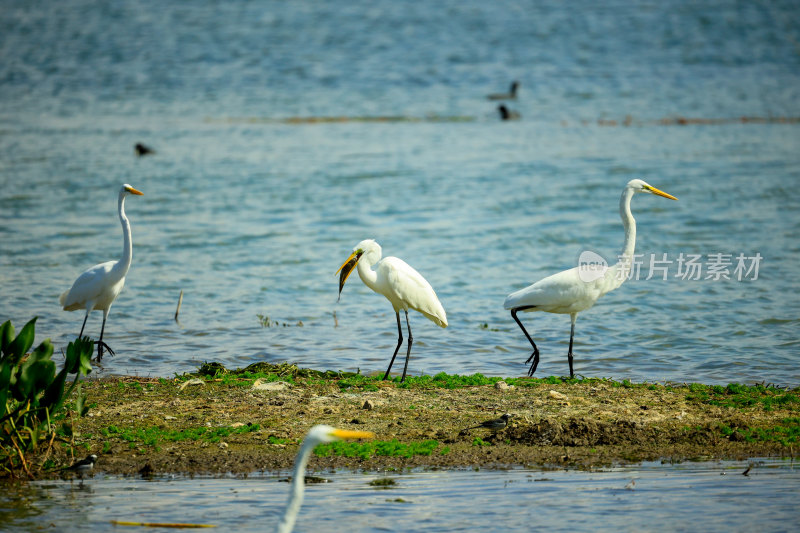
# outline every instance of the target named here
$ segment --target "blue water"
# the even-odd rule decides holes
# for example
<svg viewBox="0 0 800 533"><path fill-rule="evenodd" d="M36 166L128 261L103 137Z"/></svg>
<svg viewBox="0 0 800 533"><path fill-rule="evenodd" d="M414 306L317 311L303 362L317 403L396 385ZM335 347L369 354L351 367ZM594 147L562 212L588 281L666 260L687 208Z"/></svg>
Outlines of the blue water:
<svg viewBox="0 0 800 533"><path fill-rule="evenodd" d="M396 482L388 491L368 484L388 476L372 473L326 472L321 475L331 482L308 486L295 531L329 530L344 527L349 531L565 531L794 531L798 518L797 500L798 470L790 461L756 460L748 462L715 462L668 465L648 463L634 467L607 468L591 471L547 470L428 471L389 475ZM59 531L120 531L110 521L207 524L238 531L273 531L288 498L288 484L278 482L279 476L254 475L247 478L158 478L150 480L97 476L84 482L50 481L8 486L0 501L0 513L7 531L29 531L47 523ZM749 467L748 476L741 475Z"/></svg>
<svg viewBox="0 0 800 533"><path fill-rule="evenodd" d="M111 311L105 339L118 354L103 361L105 373L170 376L212 359L237 368L262 359L324 369L384 371L397 339L390 304L352 277L337 304L337 269L357 242L370 237L420 271L434 285L451 323L445 331L412 312L414 342L410 373L452 372L512 376L524 374L530 346L502 306L505 295L553 272L572 267L586 248L614 259L623 240L617 200L626 181L639 177L681 199L677 202L641 194L632 203L639 224L637 252L677 260L680 254L762 256L757 279L682 281L671 263L668 279L631 280L577 318L574 370L581 375L661 381L800 383L798 239L800 232L800 123L777 120L800 118L800 19L795 2L601 2L539 3L448 1L434 3L393 1L320 4L316 2L3 2L0 19L0 316L20 326L37 315L37 342L47 337L63 348L79 331L83 314L60 311L57 297L88 266L120 256L122 245L115 200L120 184L128 182L146 194L126 201L133 229L134 257L125 288ZM565 375L569 317L536 313L523 317L543 353L538 375ZM508 103L523 119L504 124L485 94L504 91L515 78L522 83L518 100ZM132 149L137 141L157 149L155 156L136 159ZM97 338L102 314L93 313L86 331ZM717 120L709 124L675 125L676 117ZM180 290L185 293L178 324L173 319ZM279 325L261 327L259 313Z"/></svg>

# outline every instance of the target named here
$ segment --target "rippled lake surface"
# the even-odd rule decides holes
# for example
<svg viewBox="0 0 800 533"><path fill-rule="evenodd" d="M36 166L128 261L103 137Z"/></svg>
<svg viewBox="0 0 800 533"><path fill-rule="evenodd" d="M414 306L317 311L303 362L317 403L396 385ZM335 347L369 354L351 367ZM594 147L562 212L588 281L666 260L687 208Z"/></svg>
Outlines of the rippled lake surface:
<svg viewBox="0 0 800 533"><path fill-rule="evenodd" d="M414 346L411 374L447 372L516 376L527 370L528 343L502 306L505 295L549 274L575 266L580 252L591 249L614 261L623 239L617 200L626 181L639 177L679 198L678 202L643 194L633 200L643 272L578 317L574 368L579 375L657 381L800 383L798 245L800 201L800 25L795 2L583 2L557 3L446 1L433 3L396 1L321 4L316 2L4 2L0 17L0 316L19 327L37 315L37 342L49 336L60 349L78 334L83 315L60 310L57 296L88 266L119 257L123 245L115 204L120 183L129 183L146 193L125 203L133 228L134 256L125 288L112 309L104 338L118 353L104 360L105 373L169 376L213 359L233 368L264 360L324 369L384 371L397 339L392 307L353 276L337 304L337 269L357 242L370 237L420 271L436 289L451 323L445 331L412 312ZM538 375L565 375L569 317L535 313L523 317L543 353ZM503 123L487 93L506 91L512 79L521 81L519 96L508 104L522 119ZM699 254L700 280L681 279L678 257ZM759 266L737 280L738 256ZM102 313L92 314L86 333L98 337ZM137 159L132 146L141 141L157 154ZM648 280L650 258L669 261ZM178 324L173 319L180 290L184 295ZM724 276L710 271L717 253Z"/></svg>
<svg viewBox="0 0 800 533"><path fill-rule="evenodd" d="M387 476L346 472L322 473L329 483L309 485L296 527L297 531L329 530L344 527L349 531L594 531L791 531L798 518L797 501L798 469L791 461L759 460L748 462L687 463L674 465L647 463L634 467L618 467L591 471L539 470L414 472L388 476L396 482L390 489L375 488L368 483ZM282 513L289 489L279 476L254 475L247 478L180 478L147 480L97 476L84 482L50 481L10 486L0 500L0 513L6 531L29 531L43 524L52 524L57 531L120 530L111 525L112 520L154 523L181 523L210 524L236 531L271 531ZM741 475L750 466L747 476Z"/></svg>

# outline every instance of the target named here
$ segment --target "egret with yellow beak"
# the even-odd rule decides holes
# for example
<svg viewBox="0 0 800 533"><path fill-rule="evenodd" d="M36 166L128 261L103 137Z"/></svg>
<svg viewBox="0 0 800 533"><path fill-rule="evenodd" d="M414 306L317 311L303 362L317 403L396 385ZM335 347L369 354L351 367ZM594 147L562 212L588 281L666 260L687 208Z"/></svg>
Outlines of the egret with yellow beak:
<svg viewBox="0 0 800 533"><path fill-rule="evenodd" d="M339 429L325 425L316 425L309 430L296 457L295 462L289 500L283 517L277 528L277 533L289 533L293 530L304 496L304 483L305 471L310 454L317 445L340 440L365 439L371 439L375 437L374 433L366 431L358 431Z"/></svg>
<svg viewBox="0 0 800 533"><path fill-rule="evenodd" d="M573 366L573 343L575 324L578 312L590 309L601 296L621 286L629 274L634 253L636 234L636 224L630 209L630 202L635 193L648 193L674 200L678 199L638 179L629 181L623 190L620 201L620 215L624 226L625 236L622 252L618 263L602 270L590 270L581 265L544 278L527 287L508 295L504 303L504 308L511 311L511 315L523 332L533 348L533 352L526 362L532 362L527 375L533 376L539 361L539 350L517 315L519 311L527 312L542 311L552 313L569 314L571 318L571 329L568 353L570 377L574 377Z"/></svg>
<svg viewBox="0 0 800 533"><path fill-rule="evenodd" d="M408 340L407 353L401 383L405 379L413 340L408 317L408 309L413 309L419 312L442 328L446 328L448 324L446 314L432 287L422 275L401 259L391 256L381 259L382 254L381 247L373 239L367 239L356 245L352 253L337 271L340 275L339 284L339 296L351 272L357 268L359 276L365 285L377 293L385 296L392 305L396 315L398 331L398 342L389 366L383 379L387 379L403 339L399 311L404 310L408 331Z"/></svg>
<svg viewBox="0 0 800 533"><path fill-rule="evenodd" d="M144 195L140 191L125 183L119 191L118 200L118 213L123 232L123 253L120 260L101 263L88 269L77 278L70 289L61 294L59 301L65 311L71 311L85 309L85 316L79 337L83 337L83 332L90 312L95 309L103 310L103 320L100 337L97 342L98 350L97 360L101 361L104 348L114 356L114 351L103 341L104 327L111 306L123 288L126 275L131 265L132 259L132 246L130 222L125 214L124 207L125 198L129 195Z"/></svg>

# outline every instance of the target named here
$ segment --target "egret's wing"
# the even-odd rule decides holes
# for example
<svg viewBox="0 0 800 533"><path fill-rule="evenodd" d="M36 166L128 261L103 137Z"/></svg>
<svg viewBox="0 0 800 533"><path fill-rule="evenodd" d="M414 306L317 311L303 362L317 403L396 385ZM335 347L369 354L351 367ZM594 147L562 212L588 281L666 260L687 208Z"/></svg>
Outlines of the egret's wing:
<svg viewBox="0 0 800 533"><path fill-rule="evenodd" d="M394 303L395 298L409 307L419 312L441 327L447 327L448 323L444 309L430 284L423 276L412 267L400 259L393 257L386 257L379 263L379 275L384 274L388 291L391 291L392 295L385 295Z"/></svg>
<svg viewBox="0 0 800 533"><path fill-rule="evenodd" d="M94 266L88 269L79 276L68 291L62 294L60 298L60 302L64 310L70 311L84 308L87 301L93 301L97 299L106 285L109 273L117 261L109 261Z"/></svg>
<svg viewBox="0 0 800 533"><path fill-rule="evenodd" d="M579 274L579 268L575 267L547 277L525 288L519 290L509 295L504 302L504 309L511 309L525 307L534 307L538 310L556 313L571 313L590 308L601 294L596 283L583 281Z"/></svg>

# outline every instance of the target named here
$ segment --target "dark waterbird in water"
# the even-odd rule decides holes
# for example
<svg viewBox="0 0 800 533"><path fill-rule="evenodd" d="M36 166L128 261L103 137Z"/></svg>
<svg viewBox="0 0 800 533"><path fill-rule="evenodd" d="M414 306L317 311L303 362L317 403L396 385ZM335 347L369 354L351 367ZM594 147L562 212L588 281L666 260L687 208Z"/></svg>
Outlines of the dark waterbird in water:
<svg viewBox="0 0 800 533"><path fill-rule="evenodd" d="M155 150L141 143L137 143L134 148L136 155L141 157L148 155L155 154Z"/></svg>
<svg viewBox="0 0 800 533"><path fill-rule="evenodd" d="M517 95L517 91L519 87L519 81L513 81L510 87L510 91L507 93L498 93L490 94L486 97L490 100L497 100L516 99Z"/></svg>
<svg viewBox="0 0 800 533"><path fill-rule="evenodd" d="M500 114L501 119L505 121L508 120L517 120L521 118L521 114L516 111L510 110L503 104L498 105L498 110Z"/></svg>

